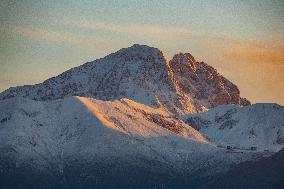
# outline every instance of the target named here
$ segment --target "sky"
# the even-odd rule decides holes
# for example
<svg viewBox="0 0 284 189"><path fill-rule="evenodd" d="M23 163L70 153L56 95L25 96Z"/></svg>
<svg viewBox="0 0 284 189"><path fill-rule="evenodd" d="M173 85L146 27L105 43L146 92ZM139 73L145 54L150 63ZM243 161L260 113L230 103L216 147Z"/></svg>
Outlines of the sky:
<svg viewBox="0 0 284 189"><path fill-rule="evenodd" d="M68 69L92 60L103 57L122 48L138 43L156 47L163 51L166 58L170 60L173 55L179 52L189 52L199 61L203 61L214 67L222 74L238 86L241 92L241 96L247 97L251 102L274 102L284 106L284 0L240 0L236 1L230 0L137 0L59 0L0 0L0 91L15 86L39 83Z"/></svg>

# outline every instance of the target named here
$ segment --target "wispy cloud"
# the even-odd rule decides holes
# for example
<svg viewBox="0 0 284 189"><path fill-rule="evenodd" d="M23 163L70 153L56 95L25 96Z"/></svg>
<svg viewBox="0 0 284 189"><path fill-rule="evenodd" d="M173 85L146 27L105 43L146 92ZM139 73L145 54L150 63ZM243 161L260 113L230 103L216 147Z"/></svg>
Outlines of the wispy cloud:
<svg viewBox="0 0 284 189"><path fill-rule="evenodd" d="M272 44L269 42L256 41L242 40L229 40L229 41L223 49L223 52L224 56L233 60L240 61L244 61L258 63L277 63L284 64L284 43L282 44Z"/></svg>
<svg viewBox="0 0 284 189"><path fill-rule="evenodd" d="M154 25L125 25L109 23L105 23L93 21L81 20L77 21L71 20L63 20L62 23L68 26L79 28L83 28L87 29L98 30L113 32L118 33L125 33L139 35L148 36L146 37L152 36L159 37L180 36L191 35L191 31L190 30L186 28L174 27L169 27Z"/></svg>
<svg viewBox="0 0 284 189"><path fill-rule="evenodd" d="M260 40L238 39L229 37L221 36L215 36L205 35L199 40L203 42L204 49L213 56L218 56L221 58L228 60L245 62L260 63L271 63L284 64L284 42L280 40L281 41L268 41Z"/></svg>
<svg viewBox="0 0 284 189"><path fill-rule="evenodd" d="M87 36L72 34L73 33L55 31L47 30L35 27L27 27L5 24L5 26L1 27L0 31L5 32L13 33L26 37L36 40L42 40L50 42L61 43L68 43L82 45L86 45L95 44L99 42L101 43L103 39L99 39L93 36Z"/></svg>
<svg viewBox="0 0 284 189"><path fill-rule="evenodd" d="M276 44L278 45L266 43L253 41L235 41L228 45L230 47L225 49L224 50L224 54L229 57L230 57L234 60L242 61L246 61L260 63L277 63L284 64L284 44Z"/></svg>
<svg viewBox="0 0 284 189"><path fill-rule="evenodd" d="M151 36L158 37L163 37L167 39L163 44L166 49L170 47L172 42L178 43L182 40L183 42L191 44L192 41L196 41L198 46L212 56L218 56L223 59L247 62L262 63L279 63L284 64L284 41L273 42L268 42L252 40L238 39L228 37L211 35L208 33L198 33L193 31L189 31L189 29L148 25L119 25L107 23L100 23L93 21L66 21L65 19L64 24L67 28L74 27L78 29L77 33L53 31L35 27L27 27L11 25L7 24L0 27L0 31L13 33L36 40L42 40L55 43L65 43L81 45L98 45L105 48L113 47L112 49L125 47L123 45L129 44L137 42L137 38L134 37L126 39L120 39L119 37L109 38L96 37L95 35L88 35L80 34L79 30L85 28L89 29L120 33L125 33L144 36L144 42L151 42ZM151 43L150 45L157 46Z"/></svg>

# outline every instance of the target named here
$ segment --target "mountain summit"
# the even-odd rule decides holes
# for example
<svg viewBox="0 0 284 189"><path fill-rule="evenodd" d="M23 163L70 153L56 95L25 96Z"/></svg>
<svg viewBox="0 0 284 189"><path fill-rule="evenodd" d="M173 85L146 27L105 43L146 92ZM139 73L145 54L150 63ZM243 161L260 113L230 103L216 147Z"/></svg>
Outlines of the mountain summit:
<svg viewBox="0 0 284 189"><path fill-rule="evenodd" d="M39 84L28 86L24 86L11 88L0 94L0 99L6 99L17 96L20 97L26 97L35 100L46 100L59 99L68 96L92 97L97 99L108 100L120 99L125 97L144 104L156 107L161 107L176 115L180 115L186 113L202 112L210 108L223 104L236 104L241 106L250 104L248 100L240 97L239 88L221 75L213 68L203 62L199 62L189 53L180 53L174 56L172 60L167 61L162 53L159 49L143 45L136 44L130 47L122 49L103 58L95 60L69 70L55 77L49 79Z"/></svg>

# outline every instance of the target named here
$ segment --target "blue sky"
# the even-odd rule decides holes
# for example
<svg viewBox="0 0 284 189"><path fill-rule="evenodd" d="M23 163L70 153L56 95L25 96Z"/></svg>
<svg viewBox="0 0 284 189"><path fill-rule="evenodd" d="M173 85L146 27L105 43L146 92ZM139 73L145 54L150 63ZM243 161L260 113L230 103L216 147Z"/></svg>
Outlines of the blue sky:
<svg viewBox="0 0 284 189"><path fill-rule="evenodd" d="M283 78L284 64L284 1L253 0L223 1L158 0L154 1L144 0L63 0L59 1L53 0L39 1L24 0L20 1L12 0L1 0L0 5L0 92L12 86L38 83L52 76L59 74L67 69L106 55L121 48L129 46L136 42L160 48L168 59L180 51L192 53L198 60L202 60L215 67L223 74L239 86L243 95L255 102L276 102L284 104L284 100L280 94L284 92Z"/></svg>

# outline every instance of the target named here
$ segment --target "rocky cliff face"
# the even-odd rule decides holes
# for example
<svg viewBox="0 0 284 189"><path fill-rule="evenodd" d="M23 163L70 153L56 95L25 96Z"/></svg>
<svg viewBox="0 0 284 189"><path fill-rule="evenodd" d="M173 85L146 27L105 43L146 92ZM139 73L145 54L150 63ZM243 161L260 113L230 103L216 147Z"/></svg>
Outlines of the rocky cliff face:
<svg viewBox="0 0 284 189"><path fill-rule="evenodd" d="M181 115L185 113L189 113L202 112L210 108L223 104L249 105L249 101L240 97L240 93L238 88L228 80L222 76L212 67L202 62L197 62L191 54L187 53L181 53L174 56L172 60L168 62L164 57L163 53L158 49L144 45L136 45L122 49L101 59L90 62L69 70L56 77L51 78L39 84L34 85L11 88L0 94L0 99L5 99L17 96L20 97L26 97L36 100L46 100L59 99L68 96L74 96L91 97L104 100L111 100L120 99L125 97L150 106L163 108L168 111L176 115Z"/></svg>
<svg viewBox="0 0 284 189"><path fill-rule="evenodd" d="M191 54L187 53L179 53L173 57L169 64L173 72L174 79L177 87L181 92L189 96L200 104L206 105L206 108L211 108L219 105L226 104L231 104L246 105L251 104L244 98L240 98L240 92L236 85L235 85L218 73L217 70L203 62L197 62Z"/></svg>

